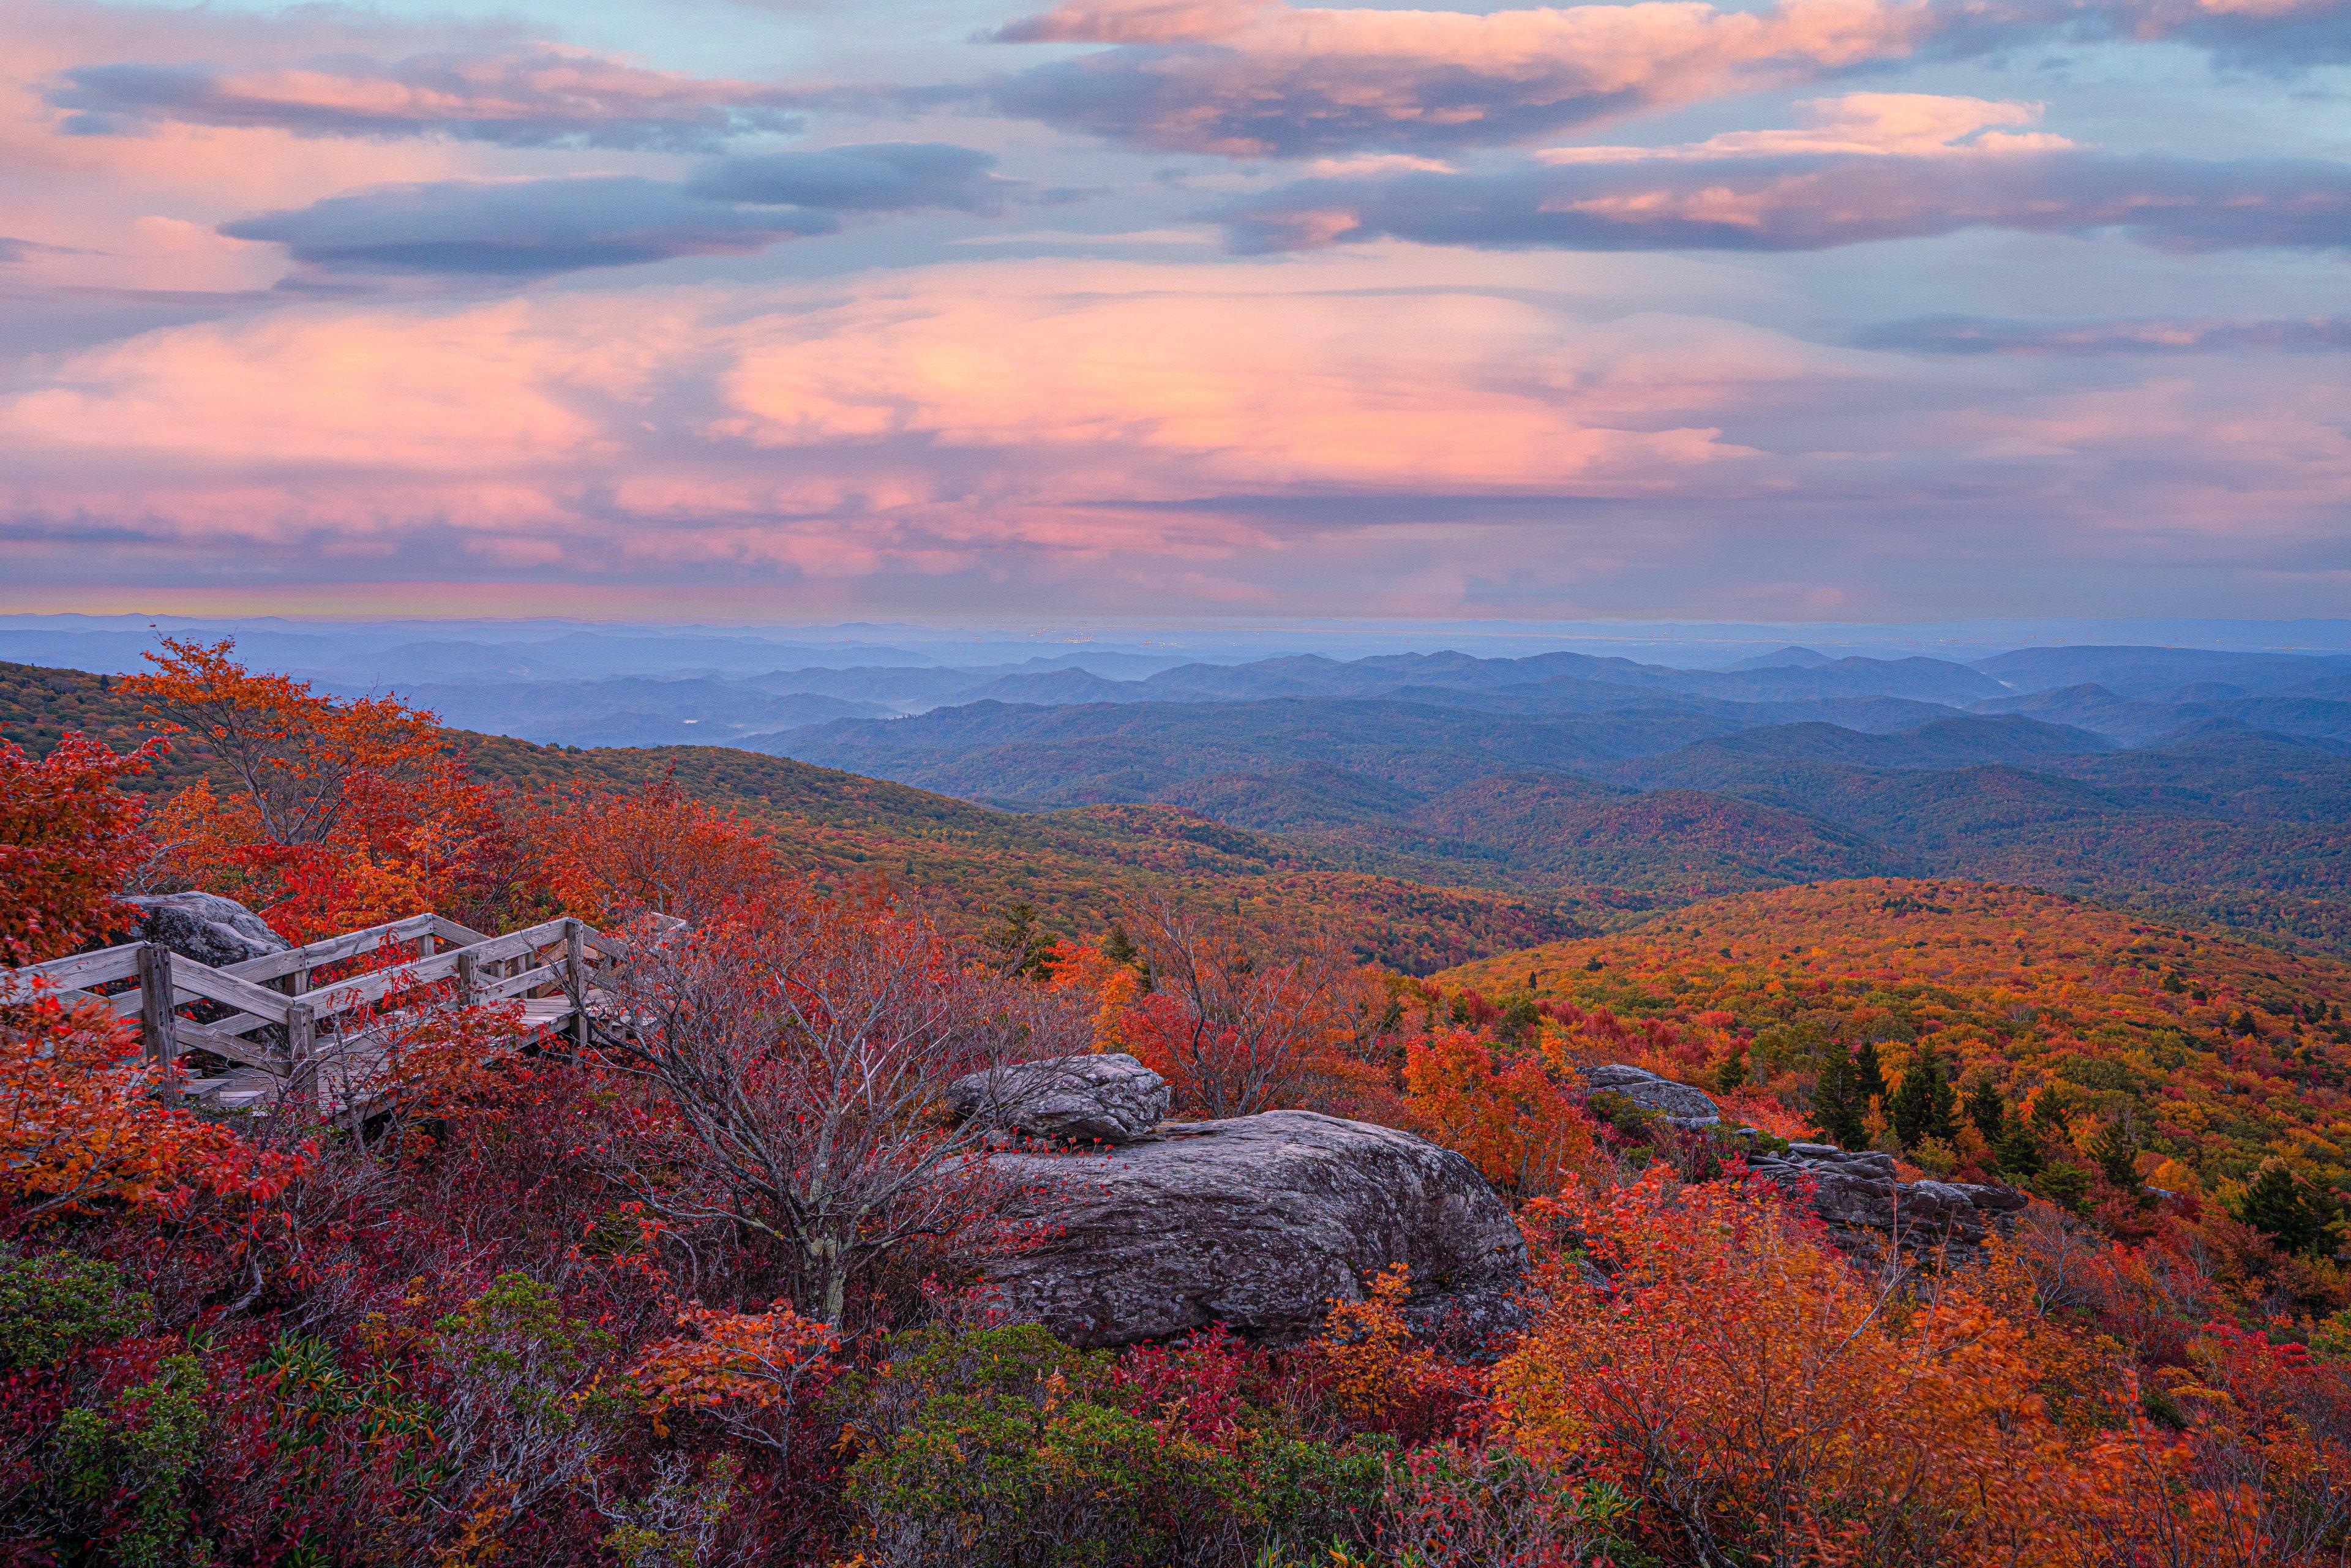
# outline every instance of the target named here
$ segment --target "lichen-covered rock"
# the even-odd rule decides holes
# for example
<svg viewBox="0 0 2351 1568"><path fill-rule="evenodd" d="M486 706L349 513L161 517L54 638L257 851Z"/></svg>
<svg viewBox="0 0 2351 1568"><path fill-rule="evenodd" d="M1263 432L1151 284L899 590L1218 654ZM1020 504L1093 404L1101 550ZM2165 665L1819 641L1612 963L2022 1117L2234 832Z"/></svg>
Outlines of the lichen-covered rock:
<svg viewBox="0 0 2351 1568"><path fill-rule="evenodd" d="M1641 1068L1620 1064L1604 1064L1589 1068L1583 1073L1586 1088L1592 1092L1613 1093L1661 1115L1670 1124L1687 1129L1717 1125L1720 1120L1719 1109L1709 1096L1693 1086L1668 1080Z"/></svg>
<svg viewBox="0 0 2351 1568"><path fill-rule="evenodd" d="M140 911L139 940L159 944L180 955L215 968L287 950L289 945L246 906L221 895L197 892L153 895L133 895L124 900Z"/></svg>
<svg viewBox="0 0 2351 1568"><path fill-rule="evenodd" d="M1317 1333L1332 1300L1361 1300L1366 1278L1399 1262L1410 1269L1415 1321L1478 1330L1502 1325L1513 1312L1511 1294L1526 1265L1526 1244L1503 1202L1464 1157L1401 1131L1303 1112L1285 1111L1171 1127L1150 1140L1098 1153L1044 1154L1008 1151L987 1156L1015 1189L1014 1212L1042 1223L1042 1244L998 1260L990 1274L1012 1311L1080 1346L1117 1345L1176 1335L1221 1322L1238 1333L1279 1343Z"/></svg>
<svg viewBox="0 0 2351 1568"><path fill-rule="evenodd" d="M1887 1242L1912 1255L1942 1248L1962 1255L1974 1251L1995 1230L2005 1231L2028 1201L2023 1194L2003 1186L1899 1180L1892 1156L1877 1151L1847 1152L1825 1144L1795 1144L1783 1154L1757 1153L1749 1156L1749 1168L1758 1177L1793 1191L1809 1181L1813 1187L1813 1206L1840 1241L1882 1250Z"/></svg>
<svg viewBox="0 0 2351 1568"><path fill-rule="evenodd" d="M1168 1086L1161 1076L1125 1053L1104 1053L1052 1058L969 1075L955 1082L946 1092L949 1107L959 1122L978 1117L1010 1133L1063 1142L1126 1145L1151 1132L1166 1115L1171 1099Z"/></svg>

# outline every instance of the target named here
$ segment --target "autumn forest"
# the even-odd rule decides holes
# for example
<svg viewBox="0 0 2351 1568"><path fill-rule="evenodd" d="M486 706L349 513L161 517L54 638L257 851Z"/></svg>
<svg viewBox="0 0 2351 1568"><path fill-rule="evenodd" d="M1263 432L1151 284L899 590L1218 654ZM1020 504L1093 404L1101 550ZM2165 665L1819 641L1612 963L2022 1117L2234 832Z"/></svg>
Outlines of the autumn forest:
<svg viewBox="0 0 2351 1568"><path fill-rule="evenodd" d="M1355 749L1155 784L1021 800L943 775L983 754L903 729L828 732L837 769L740 747L577 747L457 730L396 694L349 695L253 663L234 643L163 639L134 674L0 665L0 1562L30 1564L523 1564L1284 1568L2183 1568L2351 1562L2351 950L2343 942L2332 749L2313 740L2269 863L2245 779L2192 806L2231 827L2202 862L2130 881L2220 761L2081 744L2063 765L2138 836L2067 879L1884 864L1816 801L1783 750L1771 788L1570 775L1506 756L1463 798L1441 734L1392 763L1278 694L1170 714L1238 749L1264 724ZM504 988L466 946L551 931L557 955ZM314 1042L253 1012L348 992L368 1000ZM1841 800L1923 787L1926 763L1845 760ZM83 981L118 946L243 1002L150 994L155 965ZM435 938L342 939L429 914L464 963L421 978ZM2126 795L2127 768L2169 769L2170 817ZM984 703L956 724L1041 725ZM1145 706L1085 717L1138 734ZM2074 854L2020 833L2006 854Z"/></svg>

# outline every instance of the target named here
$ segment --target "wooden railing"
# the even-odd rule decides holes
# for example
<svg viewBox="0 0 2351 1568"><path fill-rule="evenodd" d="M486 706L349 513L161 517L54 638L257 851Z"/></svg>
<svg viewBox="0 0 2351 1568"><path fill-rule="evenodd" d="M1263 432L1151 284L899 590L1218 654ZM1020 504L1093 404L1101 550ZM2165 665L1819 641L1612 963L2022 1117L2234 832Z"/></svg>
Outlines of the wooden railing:
<svg viewBox="0 0 2351 1568"><path fill-rule="evenodd" d="M0 994L22 998L33 982L44 982L60 1000L92 1002L139 1022L146 1056L175 1085L183 1055L194 1051L271 1077L281 1085L311 1077L329 1055L350 1055L376 1021L366 1015L385 998L445 983L460 1003L519 1000L531 1025L568 1029L584 1048L589 1021L585 1006L597 960L617 946L575 918L563 917L494 938L429 912L215 968L152 942L131 943L0 973ZM415 956L322 985L312 983L316 972L365 955L412 946ZM228 1014L200 1022L181 1013L207 1002ZM354 1063L347 1060L340 1075L346 1098L356 1092ZM275 1027L278 1039L252 1038Z"/></svg>

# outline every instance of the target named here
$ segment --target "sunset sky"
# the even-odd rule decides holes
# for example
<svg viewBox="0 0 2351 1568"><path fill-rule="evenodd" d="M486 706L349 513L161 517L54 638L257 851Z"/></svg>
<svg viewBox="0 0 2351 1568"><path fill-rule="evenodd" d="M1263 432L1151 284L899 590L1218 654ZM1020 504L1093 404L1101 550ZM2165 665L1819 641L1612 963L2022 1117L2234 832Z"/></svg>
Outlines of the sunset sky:
<svg viewBox="0 0 2351 1568"><path fill-rule="evenodd" d="M763 618L1593 617L1832 621L2043 615L2335 616L2351 598L2351 0L1656 0L1553 7L1311 8L1273 0L1082 0L1045 10L973 0L561 0L180 7L11 0L0 4L0 609Z"/></svg>

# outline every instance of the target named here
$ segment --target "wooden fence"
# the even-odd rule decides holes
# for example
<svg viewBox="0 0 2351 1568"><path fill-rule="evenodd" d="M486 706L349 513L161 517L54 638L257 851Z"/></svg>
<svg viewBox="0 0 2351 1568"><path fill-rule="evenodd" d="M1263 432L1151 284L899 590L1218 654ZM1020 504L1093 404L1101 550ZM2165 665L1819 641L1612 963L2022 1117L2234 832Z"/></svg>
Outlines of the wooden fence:
<svg viewBox="0 0 2351 1568"><path fill-rule="evenodd" d="M27 982L45 980L60 1000L87 999L139 1022L147 1057L181 1092L235 1108L266 1103L301 1083L340 1110L362 1101L396 1031L397 1017L379 1017L377 1004L424 986L447 985L460 1002L518 1001L530 1026L569 1031L584 1047L596 963L616 946L575 918L560 918L502 936L491 937L434 914L423 914L215 968L151 942L127 944L14 970L1 969L0 992L22 998ZM413 948L413 956L326 984L313 985L315 972L385 948ZM224 1069L188 1080L180 1076L181 1059L193 1052L218 1060ZM227 1014L202 1022L183 1015L188 1009Z"/></svg>

